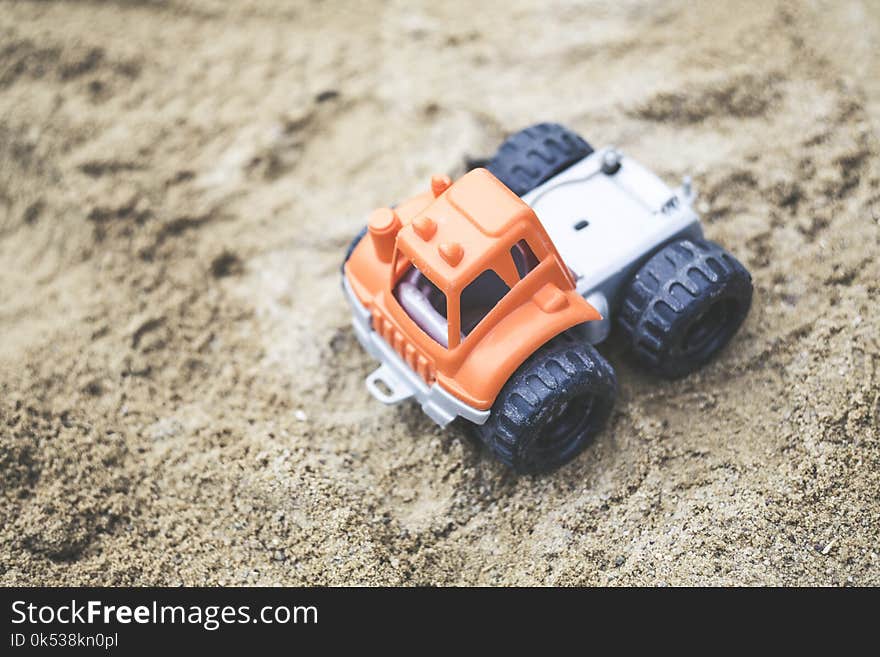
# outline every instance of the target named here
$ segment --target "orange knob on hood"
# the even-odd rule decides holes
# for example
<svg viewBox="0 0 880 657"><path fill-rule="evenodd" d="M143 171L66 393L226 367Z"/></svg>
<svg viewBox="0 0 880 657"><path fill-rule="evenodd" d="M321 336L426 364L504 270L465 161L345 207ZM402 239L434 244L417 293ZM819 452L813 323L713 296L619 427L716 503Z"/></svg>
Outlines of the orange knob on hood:
<svg viewBox="0 0 880 657"><path fill-rule="evenodd" d="M462 245L456 242L449 243L443 243L439 245L438 250L440 254L447 263L453 267L457 265L461 262L464 253Z"/></svg>
<svg viewBox="0 0 880 657"><path fill-rule="evenodd" d="M412 221L413 229L420 238L426 241L430 240L436 232L437 228L437 223L432 219L426 216L419 216Z"/></svg>
<svg viewBox="0 0 880 657"><path fill-rule="evenodd" d="M431 187L432 193L435 197L439 196L447 189L451 186L452 182L450 177L446 175L436 174L431 177Z"/></svg>

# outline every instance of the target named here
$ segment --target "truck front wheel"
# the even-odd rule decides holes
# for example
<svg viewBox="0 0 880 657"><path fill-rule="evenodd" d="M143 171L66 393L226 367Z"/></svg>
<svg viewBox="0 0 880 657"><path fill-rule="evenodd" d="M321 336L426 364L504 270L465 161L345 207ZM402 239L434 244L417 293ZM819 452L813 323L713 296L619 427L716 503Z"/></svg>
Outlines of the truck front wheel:
<svg viewBox="0 0 880 657"><path fill-rule="evenodd" d="M583 450L604 426L612 410L616 391L616 380L612 367L592 346L564 333L539 349L512 375L499 394L486 423L475 427L476 434L499 459L519 473L529 474L550 471L571 460Z"/></svg>

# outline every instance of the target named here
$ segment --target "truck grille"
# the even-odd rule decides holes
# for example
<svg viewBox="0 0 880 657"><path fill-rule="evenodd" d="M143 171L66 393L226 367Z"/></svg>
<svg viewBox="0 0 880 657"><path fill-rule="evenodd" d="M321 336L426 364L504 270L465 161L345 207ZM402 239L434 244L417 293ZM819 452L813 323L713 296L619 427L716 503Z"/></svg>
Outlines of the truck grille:
<svg viewBox="0 0 880 657"><path fill-rule="evenodd" d="M406 339L402 332L397 329L391 320L383 316L379 309L374 307L372 311L373 328L429 386L436 380L435 371L428 359L418 351L416 347Z"/></svg>

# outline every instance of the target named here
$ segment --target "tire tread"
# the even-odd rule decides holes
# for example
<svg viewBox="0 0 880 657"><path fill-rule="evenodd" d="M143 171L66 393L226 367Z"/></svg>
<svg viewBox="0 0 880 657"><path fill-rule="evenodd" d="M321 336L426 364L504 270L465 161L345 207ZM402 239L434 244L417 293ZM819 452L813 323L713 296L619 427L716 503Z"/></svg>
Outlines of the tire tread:
<svg viewBox="0 0 880 657"><path fill-rule="evenodd" d="M481 441L488 446L502 462L519 472L540 472L555 468L563 462L531 463L523 461L523 442L532 437L531 430L550 407L573 386L582 386L588 381L598 396L605 395L600 400L600 415L593 433L599 431L610 413L616 389L616 378L610 365L591 345L576 340L567 334L562 334L539 349L516 371L498 395L489 420L482 426L474 426L474 431ZM565 460L572 458L576 454L570 454Z"/></svg>
<svg viewBox="0 0 880 657"><path fill-rule="evenodd" d="M522 130L508 137L499 148L496 154L485 166L488 170L519 196L521 196L569 166L591 154L593 150L589 144L575 133L559 124L553 123L541 123Z"/></svg>
<svg viewBox="0 0 880 657"><path fill-rule="evenodd" d="M686 239L669 244L647 261L637 273L624 296L617 323L630 345L635 358L650 371L673 378L684 374L702 365L704 361L694 363L687 367L673 366L666 362L668 337L673 333L676 325L694 304L708 295L718 294L724 286L731 286L742 297L744 308L737 320L737 328L744 318L751 301L751 276L737 260L720 246L710 241L698 239Z"/></svg>

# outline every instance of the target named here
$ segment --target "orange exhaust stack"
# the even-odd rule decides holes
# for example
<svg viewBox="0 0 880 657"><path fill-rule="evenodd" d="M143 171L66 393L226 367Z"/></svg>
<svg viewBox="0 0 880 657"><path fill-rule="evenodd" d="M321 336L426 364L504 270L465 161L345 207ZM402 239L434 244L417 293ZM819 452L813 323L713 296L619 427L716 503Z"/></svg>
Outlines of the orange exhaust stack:
<svg viewBox="0 0 880 657"><path fill-rule="evenodd" d="M368 230L371 236L377 257L383 262L390 263L393 255L396 236L402 225L399 217L393 209L385 207L374 210L368 218Z"/></svg>

